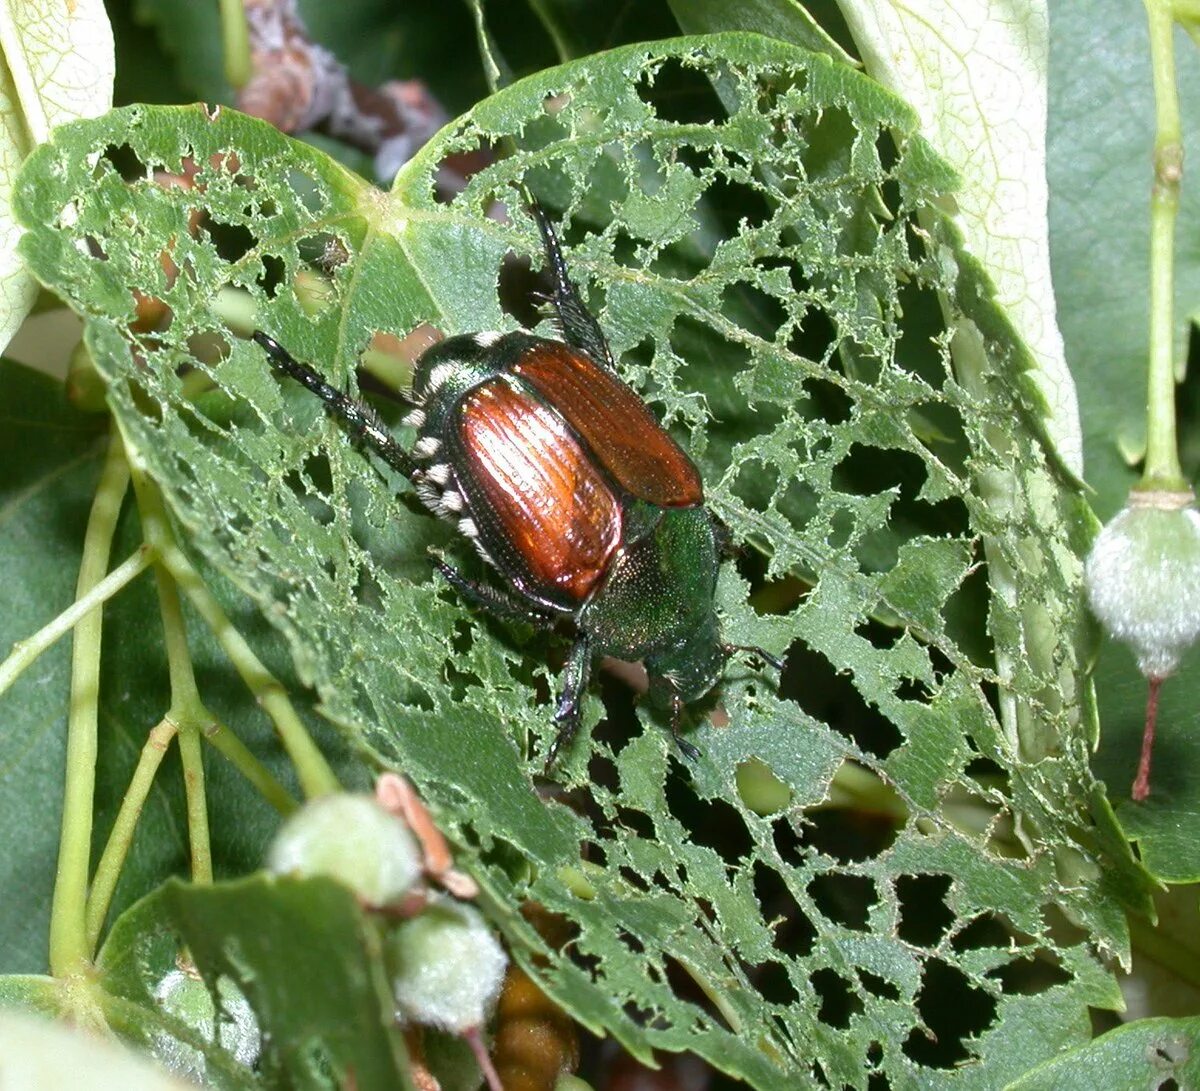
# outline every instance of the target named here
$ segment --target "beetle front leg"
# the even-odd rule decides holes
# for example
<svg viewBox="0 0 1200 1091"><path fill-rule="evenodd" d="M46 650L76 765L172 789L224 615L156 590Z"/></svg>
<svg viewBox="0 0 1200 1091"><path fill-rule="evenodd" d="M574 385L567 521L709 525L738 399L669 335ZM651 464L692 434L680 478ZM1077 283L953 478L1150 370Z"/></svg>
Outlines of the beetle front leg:
<svg viewBox="0 0 1200 1091"><path fill-rule="evenodd" d="M402 475L411 479L415 466L413 460L391 435L378 415L367 404L355 400L331 385L312 369L298 361L274 339L262 331L255 330L251 338L263 348L276 368L302 385L319 398L333 415L340 419L353 436L372 450L387 464Z"/></svg>
<svg viewBox="0 0 1200 1091"><path fill-rule="evenodd" d="M586 636L580 636L570 651L564 671L563 687L555 715L555 720L560 726L558 733L552 742L545 761L544 769L548 771L554 763L561 749L568 744L576 733L580 724L582 699L587 687L591 665L591 653L590 642Z"/></svg>

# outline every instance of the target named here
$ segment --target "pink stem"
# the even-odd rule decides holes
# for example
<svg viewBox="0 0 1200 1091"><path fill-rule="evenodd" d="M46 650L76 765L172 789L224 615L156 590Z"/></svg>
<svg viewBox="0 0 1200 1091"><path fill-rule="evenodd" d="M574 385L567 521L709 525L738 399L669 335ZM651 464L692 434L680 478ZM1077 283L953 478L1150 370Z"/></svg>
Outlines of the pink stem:
<svg viewBox="0 0 1200 1091"><path fill-rule="evenodd" d="M465 1031L462 1036L472 1050L490 1091L505 1091L482 1037L480 1027L473 1027Z"/></svg>
<svg viewBox="0 0 1200 1091"><path fill-rule="evenodd" d="M1143 738L1138 772L1132 788L1132 798L1139 803L1148 797L1150 790L1150 779L1151 759L1156 727L1159 693L1163 678L1158 676L1151 676L1148 680L1148 691Z"/></svg>

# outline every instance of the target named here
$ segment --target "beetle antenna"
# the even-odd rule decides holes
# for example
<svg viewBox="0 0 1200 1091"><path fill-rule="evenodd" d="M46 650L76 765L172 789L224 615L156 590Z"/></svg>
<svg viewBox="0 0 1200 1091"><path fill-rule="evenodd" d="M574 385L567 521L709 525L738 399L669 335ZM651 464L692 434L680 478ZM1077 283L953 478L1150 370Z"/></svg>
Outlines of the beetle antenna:
<svg viewBox="0 0 1200 1091"><path fill-rule="evenodd" d="M571 280L556 232L544 209L534 200L529 206L529 210L539 229L543 244L547 268L551 276L553 291L550 300L554 306L564 338L569 345L583 350L597 362L615 370L612 355L606 339L596 320L580 299L577 287Z"/></svg>
<svg viewBox="0 0 1200 1091"><path fill-rule="evenodd" d="M394 440L381 419L369 406L352 398L332 386L314 370L297 361L277 342L264 332L256 330L251 336L267 353L275 367L298 382L318 397L335 416L341 420L354 437L364 443L392 468L406 477L411 478L415 469L415 464L406 451Z"/></svg>
<svg viewBox="0 0 1200 1091"><path fill-rule="evenodd" d="M783 672L785 664L783 659L770 653L758 646L752 646L725 644L721 648L727 655L731 655L735 652L745 652L756 656L781 673Z"/></svg>

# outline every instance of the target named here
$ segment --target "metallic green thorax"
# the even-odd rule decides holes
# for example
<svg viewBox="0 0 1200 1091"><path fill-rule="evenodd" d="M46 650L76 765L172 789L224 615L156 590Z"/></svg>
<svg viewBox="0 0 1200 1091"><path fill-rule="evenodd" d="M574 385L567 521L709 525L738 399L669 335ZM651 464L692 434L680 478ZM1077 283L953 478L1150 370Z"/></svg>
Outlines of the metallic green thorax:
<svg viewBox="0 0 1200 1091"><path fill-rule="evenodd" d="M728 655L721 645L714 596L720 558L712 517L704 507L660 510L652 530L639 540L625 544L603 585L579 613L579 625L593 636L593 652L627 660L643 660L652 681L662 681L686 703L706 694L721 677Z"/></svg>

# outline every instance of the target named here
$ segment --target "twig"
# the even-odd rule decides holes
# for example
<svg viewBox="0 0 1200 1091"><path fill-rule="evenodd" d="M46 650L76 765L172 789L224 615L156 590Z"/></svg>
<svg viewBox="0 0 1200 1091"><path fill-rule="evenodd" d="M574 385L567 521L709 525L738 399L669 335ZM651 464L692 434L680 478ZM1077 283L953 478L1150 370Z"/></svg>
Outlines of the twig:
<svg viewBox="0 0 1200 1091"><path fill-rule="evenodd" d="M293 0L244 0L253 75L238 94L238 109L268 121L287 134L317 130L373 156L377 179L389 183L400 168L447 120L447 114L420 80L390 81L375 89L357 82L330 51L312 41ZM466 176L459 173L458 189Z"/></svg>

